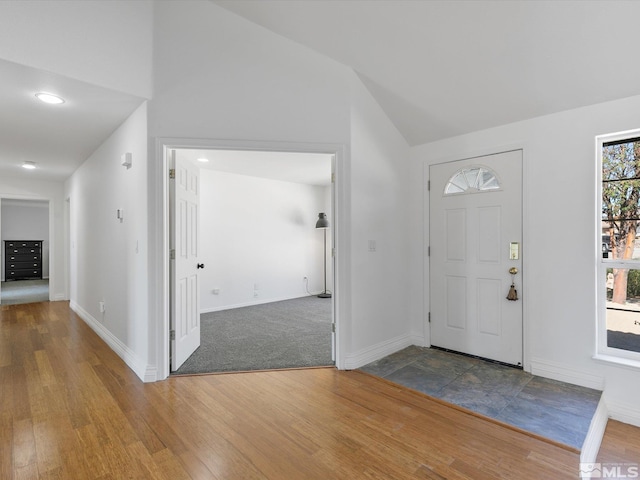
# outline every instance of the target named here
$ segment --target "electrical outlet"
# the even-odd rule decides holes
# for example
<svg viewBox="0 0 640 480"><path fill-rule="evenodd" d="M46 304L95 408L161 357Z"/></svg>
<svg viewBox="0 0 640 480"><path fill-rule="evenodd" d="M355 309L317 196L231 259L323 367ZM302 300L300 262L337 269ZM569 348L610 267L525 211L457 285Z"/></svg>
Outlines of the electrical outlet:
<svg viewBox="0 0 640 480"><path fill-rule="evenodd" d="M99 304L99 309L100 313L104 313L106 310L105 303L104 301L100 301Z"/></svg>
<svg viewBox="0 0 640 480"><path fill-rule="evenodd" d="M214 288L212 291L213 294L215 295L219 295L220 293L220 289L218 288Z"/></svg>

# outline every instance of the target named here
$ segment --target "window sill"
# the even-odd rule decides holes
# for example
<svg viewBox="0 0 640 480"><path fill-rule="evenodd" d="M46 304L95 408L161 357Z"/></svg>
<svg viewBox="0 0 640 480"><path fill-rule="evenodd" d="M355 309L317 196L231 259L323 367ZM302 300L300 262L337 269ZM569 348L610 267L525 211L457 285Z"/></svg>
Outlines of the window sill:
<svg viewBox="0 0 640 480"><path fill-rule="evenodd" d="M636 360L612 355L602 354L598 353L591 358L601 363L608 364L612 364L636 371L640 370L640 360Z"/></svg>

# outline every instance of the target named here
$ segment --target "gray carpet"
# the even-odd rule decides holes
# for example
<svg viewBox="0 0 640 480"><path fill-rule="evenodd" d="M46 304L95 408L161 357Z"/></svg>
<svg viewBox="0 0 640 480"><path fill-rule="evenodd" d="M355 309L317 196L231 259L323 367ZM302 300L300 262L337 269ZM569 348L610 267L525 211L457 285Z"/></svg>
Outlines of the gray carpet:
<svg viewBox="0 0 640 480"><path fill-rule="evenodd" d="M296 299L203 314L201 316L201 345L196 351L174 374L187 374L305 367L333 365L331 358L331 299L321 299L313 296Z"/></svg>
<svg viewBox="0 0 640 480"><path fill-rule="evenodd" d="M38 302L49 301L49 279L35 279L33 280L19 280L4 282L1 283L0 292L1 290L1 304L5 305L16 304L34 303Z"/></svg>

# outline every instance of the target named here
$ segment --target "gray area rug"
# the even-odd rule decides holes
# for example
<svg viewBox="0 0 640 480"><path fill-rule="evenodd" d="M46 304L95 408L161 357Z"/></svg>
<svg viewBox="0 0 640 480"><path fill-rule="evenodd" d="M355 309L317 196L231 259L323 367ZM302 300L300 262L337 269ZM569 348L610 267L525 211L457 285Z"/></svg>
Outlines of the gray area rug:
<svg viewBox="0 0 640 480"><path fill-rule="evenodd" d="M19 280L2 282L0 287L1 297L1 304L5 305L16 304L34 303L38 302L49 301L49 279L35 279L33 280Z"/></svg>
<svg viewBox="0 0 640 480"><path fill-rule="evenodd" d="M203 314L201 316L201 345L194 353L174 374L188 374L324 366L333 365L331 358L331 300L309 296L296 299Z"/></svg>

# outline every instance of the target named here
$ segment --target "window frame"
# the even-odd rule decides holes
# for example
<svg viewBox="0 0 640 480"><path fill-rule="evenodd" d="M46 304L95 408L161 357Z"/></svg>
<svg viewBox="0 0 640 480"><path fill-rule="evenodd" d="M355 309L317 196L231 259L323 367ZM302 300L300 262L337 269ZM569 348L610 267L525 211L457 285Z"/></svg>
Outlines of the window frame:
<svg viewBox="0 0 640 480"><path fill-rule="evenodd" d="M597 217L596 226L596 307L596 353L594 358L606 361L640 368L640 352L637 352L610 347L607 344L606 306L607 292L604 283L607 268L640 269L640 260L616 260L602 257L602 233L603 183L602 173L603 161L603 146L608 143L622 141L626 139L633 140L640 137L640 128L616 133L600 135L595 137L596 159L596 180L597 184L596 213Z"/></svg>

